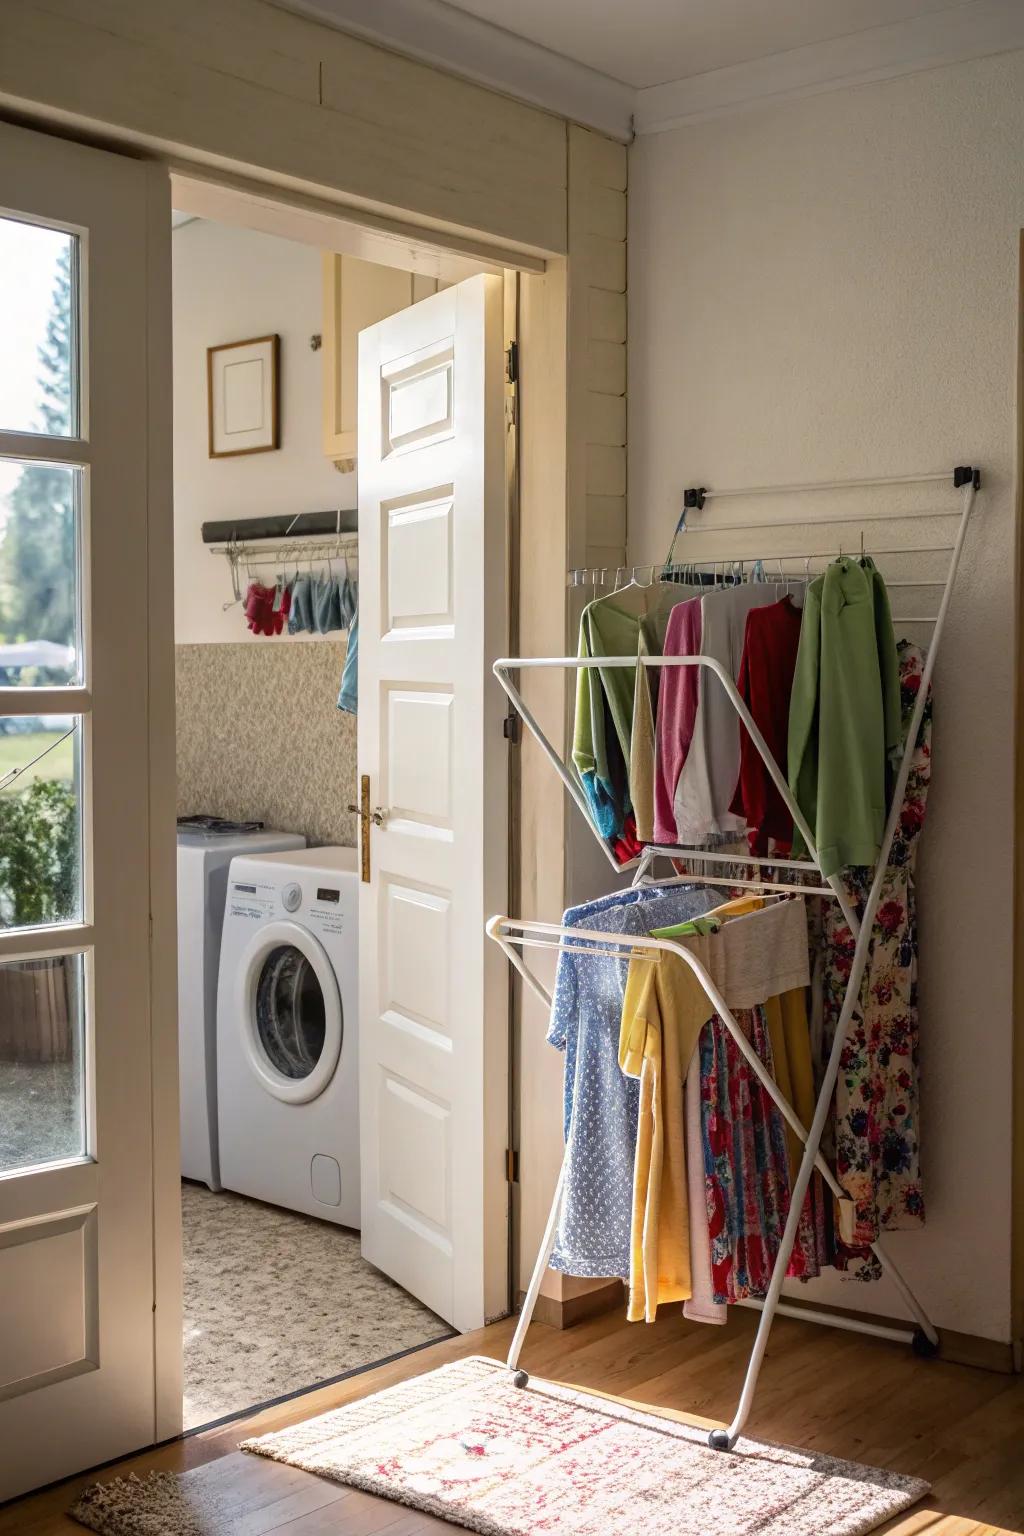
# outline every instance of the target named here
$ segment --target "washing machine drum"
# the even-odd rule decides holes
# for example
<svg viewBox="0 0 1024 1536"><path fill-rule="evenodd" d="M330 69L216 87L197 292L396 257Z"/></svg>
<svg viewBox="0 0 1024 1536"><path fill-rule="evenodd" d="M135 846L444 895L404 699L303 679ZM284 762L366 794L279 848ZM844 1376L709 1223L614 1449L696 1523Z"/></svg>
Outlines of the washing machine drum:
<svg viewBox="0 0 1024 1536"><path fill-rule="evenodd" d="M306 1103L322 1092L334 1074L342 1051L343 1023L339 991L332 966L319 941L295 924L285 922L269 925L251 942L240 970L241 995L239 999L244 1047L250 1066L270 1093L286 1102Z"/></svg>

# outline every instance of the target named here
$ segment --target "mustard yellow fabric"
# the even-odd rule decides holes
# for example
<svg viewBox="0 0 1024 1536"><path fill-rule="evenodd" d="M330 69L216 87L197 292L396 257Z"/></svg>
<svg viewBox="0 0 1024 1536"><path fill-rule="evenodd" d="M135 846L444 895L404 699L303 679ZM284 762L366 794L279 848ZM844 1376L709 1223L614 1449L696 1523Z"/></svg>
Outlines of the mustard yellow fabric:
<svg viewBox="0 0 1024 1536"><path fill-rule="evenodd" d="M683 1085L702 1027L715 1010L689 965L675 955L637 948L630 962L620 1024L619 1063L624 1073L640 1079L638 1128L631 1213L631 1257L627 1319L653 1321L659 1304L691 1298L691 1279ZM766 1000L765 1007L778 1085L806 1127L811 1123L815 1099L805 989L798 988ZM702 922L748 915L764 908L765 898L752 894L725 903L706 915ZM706 938L684 923L676 929L655 930L659 937L674 937L698 950ZM802 1144L787 1125L787 1150L792 1175L799 1163Z"/></svg>
<svg viewBox="0 0 1024 1536"><path fill-rule="evenodd" d="M690 969L677 957L662 953L655 963L636 956L631 960L624 999L619 1060L623 1070L640 1079L638 1129L632 1202L630 1278L627 1315L630 1321L653 1321L660 1303L687 1299L691 1294L683 1093L685 1070L710 1007L702 988L692 985Z"/></svg>
<svg viewBox="0 0 1024 1536"><path fill-rule="evenodd" d="M795 1110L805 1128L809 1127L814 1113L815 1099L810 1039L805 989L799 988L769 999L764 1005L768 1032L772 1047L775 1080L784 1096ZM786 1122L785 1128L790 1180L794 1178L802 1156L802 1143Z"/></svg>
<svg viewBox="0 0 1024 1536"><path fill-rule="evenodd" d="M654 1321L658 1305L691 1297L691 1281L683 1087L688 1065L703 1025L713 1012L711 1002L686 962L672 954L638 950L630 961L620 1026L619 1065L626 1074L640 1079L638 1131L634 1170L631 1227L631 1261L627 1314L629 1321ZM706 916L721 919L757 911L764 905L763 897L751 896L727 902ZM687 924L676 935L685 940Z"/></svg>

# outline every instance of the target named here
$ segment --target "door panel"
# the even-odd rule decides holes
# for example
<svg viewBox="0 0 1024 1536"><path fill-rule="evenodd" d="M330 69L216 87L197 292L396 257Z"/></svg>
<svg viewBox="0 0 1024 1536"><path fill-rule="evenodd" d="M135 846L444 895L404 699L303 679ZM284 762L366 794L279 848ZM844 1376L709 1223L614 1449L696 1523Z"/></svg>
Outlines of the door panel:
<svg viewBox="0 0 1024 1536"><path fill-rule="evenodd" d="M507 569L501 282L482 276L430 297L361 333L359 376L360 666L359 758L384 819L371 829L371 882L361 887L361 1104L363 1155L362 1239L365 1256L461 1330L478 1326L505 1308L507 1185L505 1181L507 987L482 925L506 901L507 781L502 701L489 667L505 647Z"/></svg>
<svg viewBox="0 0 1024 1536"><path fill-rule="evenodd" d="M151 1071L148 546L151 352L161 329L151 325L148 280L155 238L170 241L169 185L150 166L0 124L0 291L21 295L0 355L0 584L0 822L7 859L0 864L0 1499L132 1450L154 1439L153 1117Z"/></svg>

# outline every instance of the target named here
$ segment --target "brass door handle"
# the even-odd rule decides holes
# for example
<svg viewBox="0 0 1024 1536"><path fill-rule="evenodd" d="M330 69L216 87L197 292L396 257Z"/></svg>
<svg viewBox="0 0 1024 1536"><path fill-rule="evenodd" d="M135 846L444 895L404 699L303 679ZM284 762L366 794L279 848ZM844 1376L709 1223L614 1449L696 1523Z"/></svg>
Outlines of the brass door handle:
<svg viewBox="0 0 1024 1536"><path fill-rule="evenodd" d="M382 826L385 822L388 814L386 809L379 807L370 810L370 781L368 775L362 775L360 781L360 804L350 803L347 809L360 819L361 878L364 883L370 883L370 825Z"/></svg>
<svg viewBox="0 0 1024 1536"><path fill-rule="evenodd" d="M370 821L375 825L380 826L384 824L389 812L383 808L375 808L372 812L366 810L354 803L349 803L347 808L349 812L354 814L361 818L368 816Z"/></svg>

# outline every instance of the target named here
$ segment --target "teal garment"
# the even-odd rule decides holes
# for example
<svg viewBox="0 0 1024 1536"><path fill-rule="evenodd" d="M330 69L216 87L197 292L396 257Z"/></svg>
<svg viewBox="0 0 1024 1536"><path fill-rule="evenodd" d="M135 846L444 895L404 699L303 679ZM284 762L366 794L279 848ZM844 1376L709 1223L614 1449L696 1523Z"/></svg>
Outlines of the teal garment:
<svg viewBox="0 0 1024 1536"><path fill-rule="evenodd" d="M578 670L572 760L582 782L595 824L603 836L612 840L623 833L626 818L632 808L628 776L637 676L640 672L642 686L649 686L646 668L585 668ZM648 587L632 585L588 604L581 617L578 650L579 657L637 656L643 648L650 654L661 654L670 609L689 594L689 589L672 582L658 582Z"/></svg>
<svg viewBox="0 0 1024 1536"><path fill-rule="evenodd" d="M357 714L358 686L358 609L352 619L349 629L347 647L337 705L339 709L353 715Z"/></svg>
<svg viewBox="0 0 1024 1536"><path fill-rule="evenodd" d="M900 703L898 663L887 593L881 576L870 560L843 559L834 563L807 587L790 706L788 737L789 785L816 839L822 872L828 877L848 865L873 865L881 847L887 807L887 772L900 750ZM806 852L803 839L796 833L793 852Z"/></svg>

